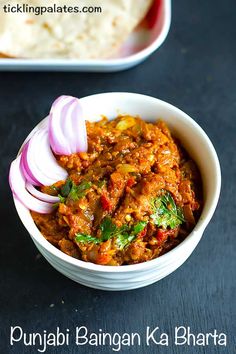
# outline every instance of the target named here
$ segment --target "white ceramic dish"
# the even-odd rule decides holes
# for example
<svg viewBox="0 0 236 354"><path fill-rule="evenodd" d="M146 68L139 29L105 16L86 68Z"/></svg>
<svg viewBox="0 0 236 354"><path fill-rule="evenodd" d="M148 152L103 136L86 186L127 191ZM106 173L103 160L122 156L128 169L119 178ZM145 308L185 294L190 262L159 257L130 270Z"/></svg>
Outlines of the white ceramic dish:
<svg viewBox="0 0 236 354"><path fill-rule="evenodd" d="M156 50L157 50L164 41L168 33L171 20L171 0L155 0L153 7L154 12L151 19L150 15L129 37L122 47L117 57L101 60L80 60L58 59L16 59L0 58L0 71L12 70L13 71L69 71L104 72L112 72L127 69L136 65L143 61Z"/></svg>
<svg viewBox="0 0 236 354"><path fill-rule="evenodd" d="M204 231L212 216L217 204L220 192L221 180L220 165L215 151L211 142L205 133L196 122L183 112L177 108L165 102L152 97L130 93L104 93L83 98L81 101L86 119L94 121L100 119L100 115L105 115L110 119L116 117L118 113L128 113L132 115L140 115L144 120L153 121L160 118L167 122L175 136L179 138L181 142L191 156L197 163L201 172L203 182L204 196L204 207L200 218L194 229L190 234L182 243L172 250L158 258L145 263L116 267L98 265L81 261L73 258L63 253L48 242L42 235L34 223L29 211L21 203L14 199L17 211L23 223L30 235L37 248L53 267L69 278L77 282L90 287L106 290L125 290L139 288L160 280L175 270L184 263L193 251L200 240ZM38 129L39 125L34 129Z"/></svg>

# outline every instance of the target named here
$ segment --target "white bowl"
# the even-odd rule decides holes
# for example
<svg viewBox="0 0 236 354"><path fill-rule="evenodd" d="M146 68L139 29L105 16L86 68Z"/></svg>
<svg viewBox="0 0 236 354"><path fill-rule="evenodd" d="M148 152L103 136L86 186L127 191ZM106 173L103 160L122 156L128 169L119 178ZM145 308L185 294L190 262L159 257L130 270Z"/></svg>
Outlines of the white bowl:
<svg viewBox="0 0 236 354"><path fill-rule="evenodd" d="M135 115L140 115L144 120L153 121L159 118L163 119L168 125L175 136L179 138L182 144L196 162L200 170L203 182L204 200L204 204L201 216L195 227L185 240L172 250L156 259L144 263L116 267L99 265L78 260L71 257L65 254L49 243L42 235L36 226L30 214L29 210L14 198L15 205L20 218L30 235L37 248L53 267L69 278L81 284L94 288L106 290L125 290L143 287L159 280L171 273L184 263L193 251L199 242L206 227L211 219L216 207L220 193L221 179L220 167L216 152L211 142L206 134L195 121L186 114L177 108L165 102L155 98L143 95L123 92L124 93L106 93L89 96L81 99L86 120L94 121L100 119L100 115L106 115L109 119L113 119L120 113ZM33 131L43 123L41 122Z"/></svg>

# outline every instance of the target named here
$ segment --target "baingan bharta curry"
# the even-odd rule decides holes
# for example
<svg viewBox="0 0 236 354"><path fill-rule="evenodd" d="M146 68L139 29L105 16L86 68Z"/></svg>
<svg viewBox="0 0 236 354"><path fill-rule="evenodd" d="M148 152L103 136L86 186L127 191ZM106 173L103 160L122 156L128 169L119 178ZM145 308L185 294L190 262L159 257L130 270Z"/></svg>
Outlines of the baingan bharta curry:
<svg viewBox="0 0 236 354"><path fill-rule="evenodd" d="M197 166L181 146L178 140L171 135L170 131L164 122L149 123L138 117L123 115L109 122L105 117L99 122L86 122L88 142L88 152L56 156L58 163L68 171L68 178L64 181L60 181L50 186L41 187L42 192L52 195L59 196L60 200L55 206L54 212L49 214L42 214L32 211L32 216L37 226L47 240L68 255L84 261L98 264L115 266L133 264L147 261L160 256L178 245L190 232L193 228L200 215L202 202L201 185L201 179Z"/></svg>

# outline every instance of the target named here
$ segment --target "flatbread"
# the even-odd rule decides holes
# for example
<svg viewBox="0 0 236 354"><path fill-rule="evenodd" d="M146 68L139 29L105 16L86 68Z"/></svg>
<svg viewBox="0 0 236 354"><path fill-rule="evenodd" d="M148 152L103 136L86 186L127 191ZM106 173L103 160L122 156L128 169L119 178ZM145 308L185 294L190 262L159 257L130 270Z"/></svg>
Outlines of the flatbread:
<svg viewBox="0 0 236 354"><path fill-rule="evenodd" d="M151 0L55 0L51 2L43 0L20 0L6 1L0 0L0 53L5 56L23 58L64 58L79 59L106 58L112 56L118 49L129 34L146 15L153 1ZM58 6L78 6L81 8L84 6L100 6L102 9L102 13L46 13L42 15L37 15L30 13L4 13L2 5L11 3L10 6L27 4L31 6L53 6L54 3Z"/></svg>

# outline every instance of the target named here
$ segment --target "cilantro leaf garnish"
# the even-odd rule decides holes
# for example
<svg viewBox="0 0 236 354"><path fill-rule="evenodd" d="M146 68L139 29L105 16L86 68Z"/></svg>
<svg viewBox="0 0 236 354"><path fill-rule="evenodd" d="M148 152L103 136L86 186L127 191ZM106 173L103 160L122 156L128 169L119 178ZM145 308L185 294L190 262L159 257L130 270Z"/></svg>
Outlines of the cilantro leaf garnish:
<svg viewBox="0 0 236 354"><path fill-rule="evenodd" d="M75 240L78 242L85 243L91 243L98 244L102 242L102 240L98 238L94 237L93 236L81 233L77 233L76 236Z"/></svg>
<svg viewBox="0 0 236 354"><path fill-rule="evenodd" d="M165 229L169 226L172 230L178 226L184 222L185 222L183 214L182 209L176 205L174 200L170 193L166 191L165 194L162 195L153 199L151 202L153 213L151 217L153 220L154 224Z"/></svg>
<svg viewBox="0 0 236 354"><path fill-rule="evenodd" d="M87 181L83 181L78 185L76 185L69 177L66 181L66 183L61 187L60 194L58 194L59 199L60 197L60 202L65 202L66 198L68 198L74 201L75 201L85 196L86 192L92 185L92 183Z"/></svg>
<svg viewBox="0 0 236 354"><path fill-rule="evenodd" d="M126 232L119 234L116 241L117 245L120 250L122 250L128 245L135 239L135 236L133 234L129 234Z"/></svg>
<svg viewBox="0 0 236 354"><path fill-rule="evenodd" d="M116 226L109 217L105 217L100 226L101 234L101 238L97 238L89 235L78 233L74 236L76 236L75 241L83 243L91 243L98 244L106 241L112 238L116 238L117 246L118 244L119 249L122 249L132 242L136 237L146 226L146 222L139 222L133 226L129 227L128 225L124 225L120 227Z"/></svg>
<svg viewBox="0 0 236 354"><path fill-rule="evenodd" d="M58 195L58 196L60 203L64 203L66 199L66 198L59 194Z"/></svg>
<svg viewBox="0 0 236 354"><path fill-rule="evenodd" d="M109 217L105 217L107 218L104 218L100 226L101 233L102 235L102 239L105 241L111 238L117 233L118 229L115 224L114 225Z"/></svg>
<svg viewBox="0 0 236 354"><path fill-rule="evenodd" d="M131 232L135 235L136 235L142 231L143 231L144 227L145 228L147 224L145 221L141 221L139 222L133 226L133 231Z"/></svg>
<svg viewBox="0 0 236 354"><path fill-rule="evenodd" d="M127 231L125 230L122 232L117 236L117 244L120 250L124 249L124 248L132 242L141 231L143 231L147 224L146 222L142 221L139 222L127 230Z"/></svg>
<svg viewBox="0 0 236 354"><path fill-rule="evenodd" d="M66 182L61 188L61 193L60 193L62 197L67 197L69 194L72 187L72 183L73 183L71 179L69 177L66 181Z"/></svg>

